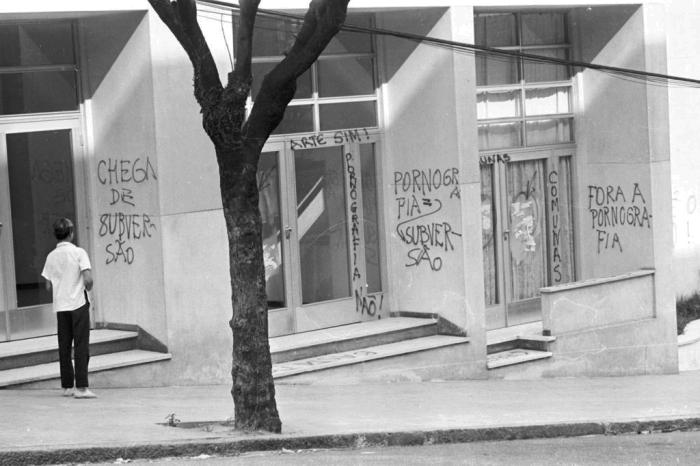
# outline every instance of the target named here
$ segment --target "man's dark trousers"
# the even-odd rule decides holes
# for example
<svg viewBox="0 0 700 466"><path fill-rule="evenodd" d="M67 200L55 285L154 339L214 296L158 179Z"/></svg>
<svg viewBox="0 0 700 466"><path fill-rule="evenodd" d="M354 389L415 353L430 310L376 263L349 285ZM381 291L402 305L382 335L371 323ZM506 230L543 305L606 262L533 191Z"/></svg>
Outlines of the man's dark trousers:
<svg viewBox="0 0 700 466"><path fill-rule="evenodd" d="M88 388L88 380L89 345L90 325L89 308L90 304L87 300L85 305L73 311L62 311L56 313L57 317L59 356L62 388L73 388L75 379L75 386L79 388ZM71 359L71 349L74 345L75 373Z"/></svg>

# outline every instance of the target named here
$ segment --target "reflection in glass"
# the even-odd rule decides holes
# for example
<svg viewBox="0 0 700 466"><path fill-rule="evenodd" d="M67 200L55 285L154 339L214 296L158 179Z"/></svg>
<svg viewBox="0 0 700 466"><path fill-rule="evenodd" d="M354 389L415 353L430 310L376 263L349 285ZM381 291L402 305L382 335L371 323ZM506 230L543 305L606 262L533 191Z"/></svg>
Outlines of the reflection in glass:
<svg viewBox="0 0 700 466"><path fill-rule="evenodd" d="M53 222L60 217L67 217L76 222L72 160L71 135L70 130L7 134L8 169L9 173L17 301L17 307L23 307L49 303L52 301L51 293L45 289L44 280L41 275L46 256L56 245L52 227Z"/></svg>
<svg viewBox="0 0 700 466"><path fill-rule="evenodd" d="M268 73L279 63L277 62L260 62L256 63L252 63L252 70L253 80L251 88L251 98L254 101L259 91L265 76ZM297 79L297 86L293 99L301 99L310 98L312 95L312 83L311 70L309 69Z"/></svg>
<svg viewBox="0 0 700 466"><path fill-rule="evenodd" d="M286 307L284 276L282 227L281 223L279 177L277 152L266 152L261 154L258 169L257 178L260 195L259 204L262 220L263 255L265 267L266 290L269 309Z"/></svg>
<svg viewBox="0 0 700 466"><path fill-rule="evenodd" d="M496 217L495 213L493 177L493 165L481 166L480 174L481 178L481 214L482 236L483 262L483 268L485 295L485 301L486 305L494 305L499 303L498 294L498 270L497 255L495 236L495 225Z"/></svg>
<svg viewBox="0 0 700 466"><path fill-rule="evenodd" d="M0 114L16 114L61 111L78 110L76 71L42 71L40 72L29 72L0 74Z"/></svg>
<svg viewBox="0 0 700 466"><path fill-rule="evenodd" d="M30 66L53 65L67 65L75 63L72 32L72 25L67 22L38 22L36 23L21 23L0 25L0 66Z"/></svg>
<svg viewBox="0 0 700 466"><path fill-rule="evenodd" d="M508 204L510 260L511 272L511 298L516 301L539 296L539 289L547 285L547 258L545 197L544 182L544 160L533 160L535 161L512 162L507 165L507 194Z"/></svg>
<svg viewBox="0 0 700 466"><path fill-rule="evenodd" d="M284 116L282 120L272 134L284 134L302 132L309 132L313 131L313 107L310 105L305 105L295 106L291 105L286 108Z"/></svg>
<svg viewBox="0 0 700 466"><path fill-rule="evenodd" d="M362 216L365 250L365 260L367 292L372 293L382 291L381 277L380 244L378 218L378 199L375 154L375 144L361 144L360 149L361 174L363 218Z"/></svg>
<svg viewBox="0 0 700 466"><path fill-rule="evenodd" d="M297 207L297 228L299 244L302 291L302 300L305 304L346 297L350 297L349 256L345 202L345 186L343 166L342 146L310 150L298 151L294 152Z"/></svg>
<svg viewBox="0 0 700 466"><path fill-rule="evenodd" d="M338 129L355 128L369 128L377 126L377 122L376 101L351 102L330 104L320 104L319 109L321 124L321 130L326 131Z"/></svg>
<svg viewBox="0 0 700 466"><path fill-rule="evenodd" d="M351 57L347 58L339 58L320 60L318 64L319 97L330 97L364 95L373 95L375 91L373 64L373 59L366 57Z"/></svg>

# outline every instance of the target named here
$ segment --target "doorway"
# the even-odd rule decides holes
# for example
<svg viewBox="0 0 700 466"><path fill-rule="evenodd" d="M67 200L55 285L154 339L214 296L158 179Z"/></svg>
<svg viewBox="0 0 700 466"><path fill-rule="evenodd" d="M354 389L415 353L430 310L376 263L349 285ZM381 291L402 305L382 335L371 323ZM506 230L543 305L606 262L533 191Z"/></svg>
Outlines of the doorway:
<svg viewBox="0 0 700 466"><path fill-rule="evenodd" d="M487 330L496 329L541 320L540 303L540 288L574 281L574 248L571 185L571 169L572 151L558 150L520 152L515 154L485 153L480 155L482 239Z"/></svg>
<svg viewBox="0 0 700 466"><path fill-rule="evenodd" d="M84 233L81 219L86 217L78 207L84 204L78 194L83 189L82 177L77 176L78 164L77 150L80 146L79 121L74 118L63 119L56 117L37 122L20 118L0 125L0 341L24 339L57 333L51 293L45 286L41 273L46 256L55 247L56 241L53 236L52 225L57 218L67 217L76 222L76 243Z"/></svg>
<svg viewBox="0 0 700 466"><path fill-rule="evenodd" d="M382 273L379 223L376 140L361 143L324 144L320 147L292 149L293 144L268 145L261 157L258 173L261 212L263 220L263 252L265 263L269 314L269 336L276 336L325 328L378 318L382 296Z"/></svg>

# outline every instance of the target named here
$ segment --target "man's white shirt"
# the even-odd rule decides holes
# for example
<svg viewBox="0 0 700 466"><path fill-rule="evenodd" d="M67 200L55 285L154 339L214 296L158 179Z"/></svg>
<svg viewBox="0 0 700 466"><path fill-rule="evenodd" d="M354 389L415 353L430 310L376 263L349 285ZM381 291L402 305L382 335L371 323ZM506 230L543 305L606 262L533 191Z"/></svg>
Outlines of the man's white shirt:
<svg viewBox="0 0 700 466"><path fill-rule="evenodd" d="M75 310L86 304L84 293L84 283L81 275L84 270L91 269L90 261L86 251L69 242L59 242L54 250L49 253L42 273L43 277L51 282L54 312L71 311Z"/></svg>

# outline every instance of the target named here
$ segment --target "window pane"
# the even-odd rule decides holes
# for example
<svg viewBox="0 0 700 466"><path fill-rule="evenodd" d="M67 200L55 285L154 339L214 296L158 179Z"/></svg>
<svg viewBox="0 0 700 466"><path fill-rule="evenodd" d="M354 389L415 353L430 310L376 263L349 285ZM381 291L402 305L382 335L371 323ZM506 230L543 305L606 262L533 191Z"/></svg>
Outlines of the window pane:
<svg viewBox="0 0 700 466"><path fill-rule="evenodd" d="M378 292L382 290L381 277L380 243L379 239L377 178L376 174L375 149L374 144L360 144L363 214L362 220L365 243L365 256L367 293Z"/></svg>
<svg viewBox="0 0 700 466"><path fill-rule="evenodd" d="M254 101L255 99L265 76L265 75L275 67L278 63L263 62L265 63L253 63L252 66L253 81L251 89L251 97ZM310 98L312 94L312 85L311 70L309 69L297 79L297 88L293 98L296 99Z"/></svg>
<svg viewBox="0 0 700 466"><path fill-rule="evenodd" d="M0 25L0 66L22 66L68 64L75 64L71 23L46 23L29 23Z"/></svg>
<svg viewBox="0 0 700 466"><path fill-rule="evenodd" d="M0 74L0 114L15 114L74 110L78 109L76 75L75 71L63 71L59 72L28 72L22 73Z"/></svg>
<svg viewBox="0 0 700 466"><path fill-rule="evenodd" d="M482 14L476 15L475 26L475 40L478 45L483 45L493 47L517 45L516 17L511 13L496 13L494 14Z"/></svg>
<svg viewBox="0 0 700 466"><path fill-rule="evenodd" d="M329 97L363 95L375 95L373 58L344 58L342 59L333 59L319 60L318 65L319 93L319 97Z"/></svg>
<svg viewBox="0 0 700 466"><path fill-rule="evenodd" d="M255 21L255 27L253 41L253 57L268 56L281 56L290 49L293 44L301 25L300 22L258 15ZM239 16L235 16L233 21L234 29L234 39L236 36L236 31L240 18Z"/></svg>
<svg viewBox="0 0 700 466"><path fill-rule="evenodd" d="M528 13L522 15L522 45L548 45L563 44L567 42L565 16L563 13Z"/></svg>
<svg viewBox="0 0 700 466"><path fill-rule="evenodd" d="M526 121L526 138L528 146L548 145L553 144L572 142L572 128L571 119L554 119L531 121Z"/></svg>
<svg viewBox="0 0 700 466"><path fill-rule="evenodd" d="M485 297L486 306L499 304L498 291L498 269L497 254L495 236L495 206L493 190L493 165L486 165L481 167L480 173L481 177L481 214L482 236L483 266Z"/></svg>
<svg viewBox="0 0 700 466"><path fill-rule="evenodd" d="M477 53L476 58L476 66L477 86L512 84L519 82L518 62L516 58L504 56L492 55Z"/></svg>
<svg viewBox="0 0 700 466"><path fill-rule="evenodd" d="M372 35L362 32L355 32L341 31L335 36L324 50L322 54L357 53L370 53L373 51L372 42ZM365 27L372 27L372 15L364 14L348 14L345 21L345 25L351 25Z"/></svg>
<svg viewBox="0 0 700 466"><path fill-rule="evenodd" d="M71 130L59 130L30 133L17 133L7 135L7 147L10 191L17 299L18 308L51 302L51 292L45 289L44 282L41 273L47 254L55 247L56 241L53 235L52 223L60 217L67 217L76 222L74 195Z"/></svg>
<svg viewBox="0 0 700 466"><path fill-rule="evenodd" d="M477 115L478 119L502 118L515 117L520 116L520 91L500 91L496 92L487 92L479 93L477 97Z"/></svg>
<svg viewBox="0 0 700 466"><path fill-rule="evenodd" d="M526 115L532 116L535 115L544 115L562 113L571 113L570 100L570 87L559 87L557 88L552 88L534 89L526 90Z"/></svg>
<svg viewBox="0 0 700 466"><path fill-rule="evenodd" d="M512 123L504 123L482 124L478 126L479 148L481 150L514 147L518 147L522 146L521 123L516 122Z"/></svg>
<svg viewBox="0 0 700 466"><path fill-rule="evenodd" d="M538 62L529 60L524 60L524 71L525 81L529 83L555 81L563 81L570 79L569 67L565 65L559 65L542 62ZM568 51L564 48L559 48L555 49L544 49L528 50L527 53L535 55L556 58L564 60L568 58Z"/></svg>
<svg viewBox="0 0 700 466"><path fill-rule="evenodd" d="M350 296L349 256L347 222L345 203L345 184L342 147L294 151L297 204L297 225L300 255L300 263L302 290L302 302L305 304Z"/></svg>
<svg viewBox="0 0 700 466"><path fill-rule="evenodd" d="M340 129L370 127L377 127L376 101L365 101L363 102L356 102L332 104L324 104L320 105L320 113L321 131Z"/></svg>
<svg viewBox="0 0 700 466"><path fill-rule="evenodd" d="M284 280L283 248L280 203L279 175L277 152L266 152L261 154L258 169L257 178L259 190L259 206L262 218L263 253L265 268L266 290L269 309L286 307Z"/></svg>
<svg viewBox="0 0 700 466"><path fill-rule="evenodd" d="M313 131L313 107L309 105L305 105L303 106L288 106L285 112L283 119L278 126L271 134L284 134L304 132L309 132Z"/></svg>

